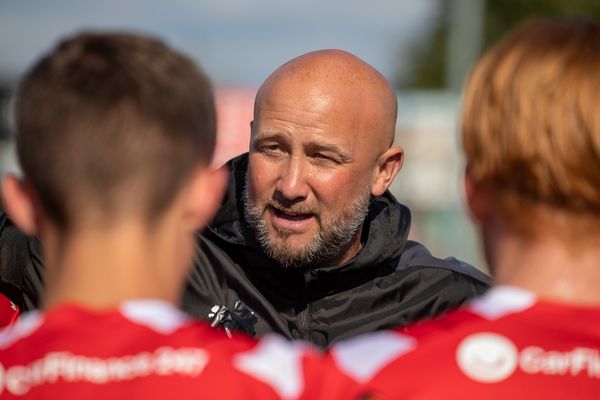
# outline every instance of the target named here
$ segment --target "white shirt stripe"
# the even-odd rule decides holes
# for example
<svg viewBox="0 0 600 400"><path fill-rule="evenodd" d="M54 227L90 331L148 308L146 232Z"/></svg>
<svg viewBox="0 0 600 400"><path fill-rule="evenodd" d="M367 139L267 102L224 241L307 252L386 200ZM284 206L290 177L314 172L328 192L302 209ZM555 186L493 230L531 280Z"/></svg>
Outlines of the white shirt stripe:
<svg viewBox="0 0 600 400"><path fill-rule="evenodd" d="M416 345L416 341L414 338L391 331L381 331L363 335L341 342L333 347L331 353L340 369L360 383L368 381L392 360L412 350Z"/></svg>
<svg viewBox="0 0 600 400"><path fill-rule="evenodd" d="M43 315L38 311L30 311L19 317L14 326L4 333L0 334L0 349L6 348L12 345L19 340L29 336L37 330L41 326L44 321Z"/></svg>
<svg viewBox="0 0 600 400"><path fill-rule="evenodd" d="M467 308L472 312L488 320L495 320L512 313L517 313L525 310L533 306L537 300L534 294L526 290L512 286L500 285L491 289L483 295L469 302Z"/></svg>
<svg viewBox="0 0 600 400"><path fill-rule="evenodd" d="M298 398L304 390L304 383L302 367L302 356L309 350L309 345L303 342L289 342L281 336L271 334L264 336L258 346L247 352L237 355L233 361L235 367L244 372L270 385L282 399L291 400Z"/></svg>
<svg viewBox="0 0 600 400"><path fill-rule="evenodd" d="M163 334L170 334L186 323L190 318L184 313L171 304L162 300L134 300L125 302L119 306L119 310L126 318L135 323L147 327Z"/></svg>

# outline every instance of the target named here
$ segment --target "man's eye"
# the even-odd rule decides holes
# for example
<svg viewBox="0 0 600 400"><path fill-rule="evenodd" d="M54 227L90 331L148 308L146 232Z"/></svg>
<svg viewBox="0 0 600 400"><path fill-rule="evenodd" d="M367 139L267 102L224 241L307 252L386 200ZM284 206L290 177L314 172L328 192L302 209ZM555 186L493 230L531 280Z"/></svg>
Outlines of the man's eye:
<svg viewBox="0 0 600 400"><path fill-rule="evenodd" d="M334 163L337 161L331 157L321 153L314 153L312 157L317 160L325 162L330 162Z"/></svg>
<svg viewBox="0 0 600 400"><path fill-rule="evenodd" d="M264 145L260 147L260 149L262 152L269 153L273 153L281 151L281 147L279 145L275 144L270 144L272 145Z"/></svg>

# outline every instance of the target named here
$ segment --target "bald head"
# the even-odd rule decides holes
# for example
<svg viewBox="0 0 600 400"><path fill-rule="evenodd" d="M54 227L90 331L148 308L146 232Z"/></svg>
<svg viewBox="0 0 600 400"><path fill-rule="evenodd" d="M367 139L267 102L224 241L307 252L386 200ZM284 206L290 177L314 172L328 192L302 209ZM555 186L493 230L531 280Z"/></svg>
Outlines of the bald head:
<svg viewBox="0 0 600 400"><path fill-rule="evenodd" d="M359 58L347 52L339 50L321 50L305 54L291 60L280 67L269 76L260 88L255 101L255 120L258 120L262 107L273 101L279 101L286 96L292 107L294 102L311 102L312 111L316 113L331 111L341 114L352 121L355 129L348 133L362 136L371 143L376 143L377 152L383 151L391 145L394 139L397 110L397 103L395 91L381 73Z"/></svg>

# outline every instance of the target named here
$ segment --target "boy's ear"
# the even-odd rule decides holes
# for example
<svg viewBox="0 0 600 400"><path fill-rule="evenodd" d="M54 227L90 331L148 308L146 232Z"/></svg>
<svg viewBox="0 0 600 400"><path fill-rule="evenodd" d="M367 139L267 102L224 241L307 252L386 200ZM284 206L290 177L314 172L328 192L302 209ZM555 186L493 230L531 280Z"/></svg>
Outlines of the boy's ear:
<svg viewBox="0 0 600 400"><path fill-rule="evenodd" d="M25 181L13 174L6 174L2 179L1 187L3 204L5 210L15 224L25 233L32 236L39 234L39 220L41 210L38 209L33 190L29 184Z"/></svg>
<svg viewBox="0 0 600 400"><path fill-rule="evenodd" d="M402 167L404 154L402 147L391 147L379 157L374 175L373 181L371 187L371 194L374 196L381 196L389 187L392 183L395 177Z"/></svg>
<svg viewBox="0 0 600 400"><path fill-rule="evenodd" d="M225 192L228 173L225 167L216 169L214 168L202 167L197 169L189 184L189 188L186 195L186 219L185 223L191 232L204 228L213 218L220 206Z"/></svg>
<svg viewBox="0 0 600 400"><path fill-rule="evenodd" d="M490 208L491 206L488 192L473 180L468 168L465 170L464 183L466 202L472 218L475 223L480 226L485 223L489 222L490 216Z"/></svg>

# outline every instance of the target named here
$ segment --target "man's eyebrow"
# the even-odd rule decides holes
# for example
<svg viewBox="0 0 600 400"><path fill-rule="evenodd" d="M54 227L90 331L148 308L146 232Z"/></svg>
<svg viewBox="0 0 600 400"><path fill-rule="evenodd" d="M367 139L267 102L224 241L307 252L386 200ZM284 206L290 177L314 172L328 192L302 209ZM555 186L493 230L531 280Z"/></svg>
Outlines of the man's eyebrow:
<svg viewBox="0 0 600 400"><path fill-rule="evenodd" d="M284 134L280 132L261 132L256 134L252 140L254 143L254 141L275 140L287 140L287 136Z"/></svg>

